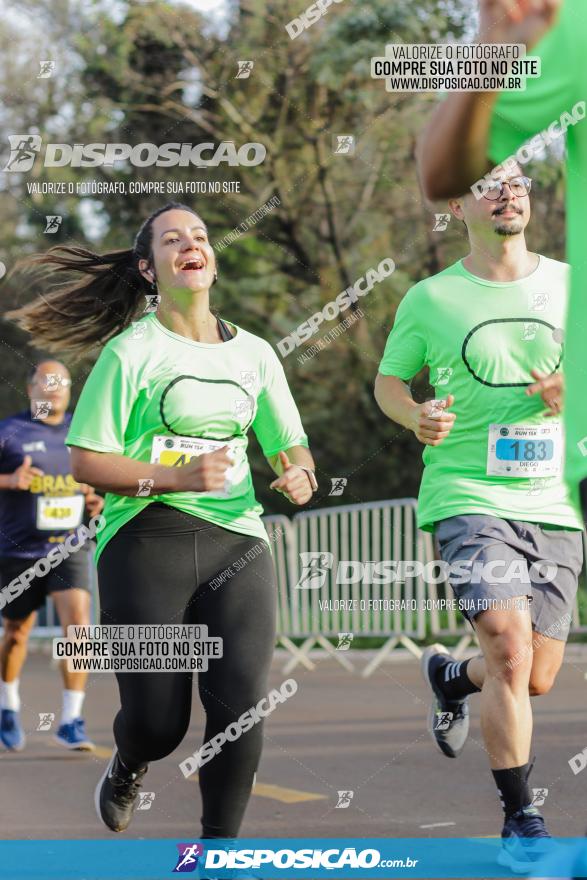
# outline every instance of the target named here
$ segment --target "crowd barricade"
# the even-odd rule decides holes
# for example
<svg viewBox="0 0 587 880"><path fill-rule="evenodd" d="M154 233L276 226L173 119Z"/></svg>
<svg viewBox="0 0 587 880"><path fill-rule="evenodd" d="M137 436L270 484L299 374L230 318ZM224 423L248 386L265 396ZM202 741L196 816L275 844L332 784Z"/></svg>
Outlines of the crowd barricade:
<svg viewBox="0 0 587 880"><path fill-rule="evenodd" d="M355 670L346 650L354 639L376 638L385 640L364 670L363 675L370 675L397 645L402 645L417 656L421 653L416 642L426 636L426 619L421 609L426 592L424 580L420 575L403 579L393 568L399 561L426 564L426 536L416 527L416 503L414 499L400 499L340 506L297 513L292 520L293 530L286 534L290 545L282 554L291 563L278 571L279 621L278 640L293 654L284 671L288 672L300 663L310 669L315 667L309 653L318 646L351 672ZM303 640L300 646L292 644L292 639ZM340 646L333 645L331 639L336 639Z"/></svg>
<svg viewBox="0 0 587 880"><path fill-rule="evenodd" d="M333 658L351 673L356 669L348 653L355 639L377 639L379 644L361 673L368 677L397 647L404 647L416 657L422 654L418 642L458 637L458 644L450 650L459 657L475 638L473 630L449 600L454 598L450 585L437 576L423 577L421 569L439 559L433 536L416 528L416 500L408 498L353 504L300 512L291 518L281 515L264 516L277 576L277 642L291 654L283 671L288 672L300 664L309 670L314 669L316 649ZM30 634L34 642L57 637L61 632L54 606L50 599L39 613L38 622ZM571 634L587 633L586 571L584 567L580 581L580 590L574 605ZM91 623L99 623L99 600L95 565L91 564ZM410 564L420 570L415 576L408 575ZM587 558L587 534L583 532L583 542Z"/></svg>

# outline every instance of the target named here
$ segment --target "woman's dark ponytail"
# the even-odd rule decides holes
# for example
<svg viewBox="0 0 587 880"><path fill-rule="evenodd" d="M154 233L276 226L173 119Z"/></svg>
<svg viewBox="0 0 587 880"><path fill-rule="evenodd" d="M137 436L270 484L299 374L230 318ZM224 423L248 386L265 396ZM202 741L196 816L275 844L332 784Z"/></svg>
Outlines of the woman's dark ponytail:
<svg viewBox="0 0 587 880"><path fill-rule="evenodd" d="M61 245L52 248L44 254L36 254L17 264L14 271L23 270L50 289L26 305L7 313L6 317L30 333L37 347L53 353L65 352L80 356L99 344L103 344L126 328L134 317L139 317L146 312L149 301L158 290L141 275L138 266L140 260L152 261L152 224L156 217L168 210L179 209L195 213L192 208L179 203L169 203L152 214L142 225L135 239L133 248L99 255L81 247ZM70 277L64 283L64 275Z"/></svg>

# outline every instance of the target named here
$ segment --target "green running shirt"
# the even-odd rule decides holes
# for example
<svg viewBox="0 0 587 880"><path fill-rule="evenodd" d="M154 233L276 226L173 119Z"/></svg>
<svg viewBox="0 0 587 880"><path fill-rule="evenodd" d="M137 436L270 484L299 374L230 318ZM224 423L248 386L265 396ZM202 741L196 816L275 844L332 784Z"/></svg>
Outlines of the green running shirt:
<svg viewBox="0 0 587 880"><path fill-rule="evenodd" d="M502 93L495 106L490 135L489 157L496 165L514 154L523 143L549 128L554 132L567 125L567 173L566 194L567 218L567 255L571 268L571 289L565 345L565 373L566 385L564 415L566 442L565 476L571 487L573 503L578 506L578 483L587 476L587 407L585 403L585 388L587 381L587 265L585 258L587 235L587 122L585 106L587 99L587 8L585 0L564 0L558 23L528 54L541 57L541 75L537 78L527 78L525 91ZM567 116L581 102L574 115L580 120L571 125Z"/></svg>
<svg viewBox="0 0 587 880"><path fill-rule="evenodd" d="M228 495L181 492L130 497L107 493L104 511L106 526L97 536L97 558L118 529L152 502L158 501L233 531L269 541L261 517L263 509L256 500L246 452L248 429L252 428L267 458L296 445L309 445L282 366L269 343L237 326L234 338L219 344L192 341L164 327L151 313L108 342L85 383L66 440L67 445L122 455L149 463L156 446L160 462L172 466L189 460L177 447L179 437L226 441L234 456L232 483ZM148 491L148 487L137 487L137 491Z"/></svg>
<svg viewBox="0 0 587 880"><path fill-rule="evenodd" d="M424 446L423 458L425 466L418 501L418 525L431 532L436 521L459 514L474 513L581 529L581 522L569 501L568 491L562 477L488 475L489 426L493 423L503 426L559 423L558 419L545 418L545 408L539 395L529 397L524 392L532 380L531 368L548 374L558 368L562 356L561 331L566 313L568 265L541 256L535 272L515 282L491 282L468 273L461 261L412 287L400 303L379 369L381 373L408 381L426 365L438 399L454 394L453 412L458 416L450 433L438 447ZM497 434L513 455L511 442Z"/></svg>

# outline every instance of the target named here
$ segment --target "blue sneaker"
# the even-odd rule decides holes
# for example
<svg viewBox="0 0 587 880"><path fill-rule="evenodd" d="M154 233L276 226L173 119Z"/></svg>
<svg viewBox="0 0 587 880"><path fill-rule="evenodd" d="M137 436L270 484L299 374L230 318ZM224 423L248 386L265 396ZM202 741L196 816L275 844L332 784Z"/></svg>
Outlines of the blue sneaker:
<svg viewBox="0 0 587 880"><path fill-rule="evenodd" d="M542 816L535 806L527 805L506 820L502 832L502 848L497 858L499 864L517 873L527 873L547 856L553 853L553 841L547 830Z"/></svg>
<svg viewBox="0 0 587 880"><path fill-rule="evenodd" d="M25 745L25 735L20 722L19 712L8 709L2 709L0 717L0 739L5 748L11 751L21 751Z"/></svg>
<svg viewBox="0 0 587 880"><path fill-rule="evenodd" d="M95 744L87 737L84 720L80 717L69 723L60 725L55 736L55 740L70 750L91 751L95 750Z"/></svg>

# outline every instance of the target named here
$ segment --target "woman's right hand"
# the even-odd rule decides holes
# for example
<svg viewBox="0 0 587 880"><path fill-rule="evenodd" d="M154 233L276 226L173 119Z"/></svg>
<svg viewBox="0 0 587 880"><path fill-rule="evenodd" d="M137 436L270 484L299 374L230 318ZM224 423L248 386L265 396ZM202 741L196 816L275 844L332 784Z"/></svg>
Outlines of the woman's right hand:
<svg viewBox="0 0 587 880"><path fill-rule="evenodd" d="M233 466L233 460L228 456L229 446L225 446L211 453L204 453L192 459L189 463L178 468L174 468L176 485L175 491L191 491L195 492L224 490L226 478L226 471Z"/></svg>

